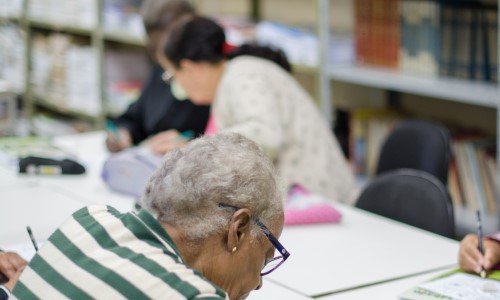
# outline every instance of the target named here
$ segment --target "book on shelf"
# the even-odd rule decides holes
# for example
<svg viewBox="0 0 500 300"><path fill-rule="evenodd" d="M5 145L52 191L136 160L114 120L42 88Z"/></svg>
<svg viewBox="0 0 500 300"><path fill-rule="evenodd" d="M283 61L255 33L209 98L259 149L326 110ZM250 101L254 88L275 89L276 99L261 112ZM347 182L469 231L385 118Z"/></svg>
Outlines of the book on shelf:
<svg viewBox="0 0 500 300"><path fill-rule="evenodd" d="M103 27L105 31L135 37L141 39L145 37L146 35L142 19L139 13L139 1L132 0L127 0L115 1L105 0L103 4Z"/></svg>
<svg viewBox="0 0 500 300"><path fill-rule="evenodd" d="M445 1L441 3L441 18L440 33L442 41L441 46L440 75L471 80L478 80L495 83L498 76L497 64L498 60L498 27L498 20L497 7L479 2L455 2Z"/></svg>
<svg viewBox="0 0 500 300"><path fill-rule="evenodd" d="M488 171L492 168L487 164L493 164L493 170L496 169L496 162L494 158L488 156L485 150L478 148L476 152L480 174L483 184L484 188L484 192L486 203L486 210L490 212L496 212L497 210L496 196L497 190L495 185L497 174L492 174Z"/></svg>
<svg viewBox="0 0 500 300"><path fill-rule="evenodd" d="M387 109L359 109L350 114L349 128L350 126L349 147L349 157L354 170L356 174L363 174L372 175L375 173L381 147L386 137L391 130L403 117L399 112Z"/></svg>
<svg viewBox="0 0 500 300"><path fill-rule="evenodd" d="M24 0L0 0L0 18L3 17L20 17L22 16L22 12L23 4Z"/></svg>
<svg viewBox="0 0 500 300"><path fill-rule="evenodd" d="M13 88L15 92L20 93L24 92L25 88L25 61L24 54L25 50L24 37L25 33L19 24L8 23L6 24L0 24L0 43L3 45L0 48L0 79L7 80Z"/></svg>
<svg viewBox="0 0 500 300"><path fill-rule="evenodd" d="M462 195L463 203L469 210L474 211L477 209L477 204L476 197L472 180L472 172L471 172L467 154L465 148L464 142L454 142L453 147L454 155L457 167L458 181Z"/></svg>
<svg viewBox="0 0 500 300"><path fill-rule="evenodd" d="M474 134L467 137L455 137L453 144L453 149L454 153L451 165L457 168L450 167L450 177L449 175L450 192L456 205L460 203L469 211L481 210L484 213L494 214L498 212L498 207L496 198L498 191L496 180L497 176L496 171L496 140L482 137ZM458 188L451 188L458 182Z"/></svg>
<svg viewBox="0 0 500 300"><path fill-rule="evenodd" d="M457 164L455 159L451 159L450 162L448 178L448 189L454 207L463 206L464 204L464 200L462 196L463 192L459 180L457 169Z"/></svg>
<svg viewBox="0 0 500 300"><path fill-rule="evenodd" d="M35 96L54 106L92 116L98 116L102 111L99 88L98 50L88 44L89 40L84 38L58 33L54 33L47 35L35 34L33 38L32 60L32 83Z"/></svg>
<svg viewBox="0 0 500 300"><path fill-rule="evenodd" d="M486 233L492 233L498 230L500 225L498 196L499 191L498 186L498 173L496 153L496 139L489 137L485 134L473 129L462 129L452 128L452 154L448 179L448 187L454 206L456 231L458 238L476 230L476 210L480 210L483 216L483 228Z"/></svg>
<svg viewBox="0 0 500 300"><path fill-rule="evenodd" d="M71 26L87 28L93 28L97 26L98 22L98 16L97 12L98 0L73 0L69 1L51 0L30 0L28 3L28 15L30 19L59 25L60 24Z"/></svg>
<svg viewBox="0 0 500 300"><path fill-rule="evenodd" d="M355 0L355 42L356 62L361 65L366 65L379 66L391 68L397 68L399 63L400 34L399 0Z"/></svg>
<svg viewBox="0 0 500 300"><path fill-rule="evenodd" d="M439 72L440 38L439 33L440 14L439 3L429 0L425 1L417 0L403 0L400 2L401 30L400 67L403 72L411 73L421 75L437 76Z"/></svg>
<svg viewBox="0 0 500 300"><path fill-rule="evenodd" d="M405 73L429 76L440 76L482 81L496 83L498 76L498 8L496 4L483 1L387 0L356 0L355 5L355 47L356 63L363 66L385 67L391 69L397 69Z"/></svg>

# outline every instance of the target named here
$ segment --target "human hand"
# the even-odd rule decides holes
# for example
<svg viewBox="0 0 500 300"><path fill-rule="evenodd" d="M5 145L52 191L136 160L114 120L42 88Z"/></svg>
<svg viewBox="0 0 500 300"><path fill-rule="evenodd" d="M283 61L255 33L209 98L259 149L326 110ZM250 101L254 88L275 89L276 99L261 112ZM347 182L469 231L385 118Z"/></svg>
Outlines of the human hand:
<svg viewBox="0 0 500 300"><path fill-rule="evenodd" d="M478 249L478 237L474 234L469 234L460 242L459 263L461 269L468 272L473 272L480 273L482 266L486 270L490 270L498 264L500 263L500 242L485 238L483 241L484 257Z"/></svg>
<svg viewBox="0 0 500 300"><path fill-rule="evenodd" d="M178 131L174 129L169 129L171 130L164 131L157 134L152 137L149 144L149 147L153 153L162 155L172 150L184 146L189 141L181 135Z"/></svg>
<svg viewBox="0 0 500 300"><path fill-rule="evenodd" d="M132 144L132 138L130 134L127 130L123 128L119 128L116 132L116 134L113 134L109 132L107 134L106 141L106 145L109 151L112 152L118 152L130 147ZM116 135L117 133L118 137Z"/></svg>
<svg viewBox="0 0 500 300"><path fill-rule="evenodd" d="M11 292L12 290L20 275L20 274L27 264L27 262L17 254L13 252L0 252L0 272L5 275L8 279L8 281L5 285Z"/></svg>

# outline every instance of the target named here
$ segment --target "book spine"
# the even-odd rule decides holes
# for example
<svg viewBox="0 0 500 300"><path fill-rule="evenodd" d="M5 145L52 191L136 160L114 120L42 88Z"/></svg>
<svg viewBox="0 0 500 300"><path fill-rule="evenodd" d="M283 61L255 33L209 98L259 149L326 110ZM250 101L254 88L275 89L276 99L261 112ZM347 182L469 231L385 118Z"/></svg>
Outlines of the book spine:
<svg viewBox="0 0 500 300"><path fill-rule="evenodd" d="M393 68L397 68L399 63L400 33L399 4L399 0L357 0L355 3L355 23L356 57L357 63L363 65L379 66Z"/></svg>
<svg viewBox="0 0 500 300"><path fill-rule="evenodd" d="M476 154L475 153L475 147L472 142L467 142L463 145L465 145L465 150L469 166L470 175L469 179L476 201L477 207L483 214L487 212L487 207L486 200L483 189L484 185L480 173Z"/></svg>
<svg viewBox="0 0 500 300"><path fill-rule="evenodd" d="M400 53L400 66L402 71L415 74L429 76L437 76L439 72L439 6L435 3L431 1L424 1L406 0L401 2L401 11L402 45Z"/></svg>

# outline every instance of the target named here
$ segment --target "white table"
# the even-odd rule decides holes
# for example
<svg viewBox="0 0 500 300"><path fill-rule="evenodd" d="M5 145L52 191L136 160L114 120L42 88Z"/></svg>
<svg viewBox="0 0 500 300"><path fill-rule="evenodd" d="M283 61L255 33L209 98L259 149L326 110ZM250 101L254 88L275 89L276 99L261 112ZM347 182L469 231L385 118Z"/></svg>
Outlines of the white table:
<svg viewBox="0 0 500 300"><path fill-rule="evenodd" d="M70 216L75 211L84 206L84 204L75 200L70 197L34 183L30 183L16 188L5 189L1 191L0 208L0 248L8 244L29 242L26 226L31 226L34 234L37 239L46 240L54 230Z"/></svg>
<svg viewBox="0 0 500 300"><path fill-rule="evenodd" d="M10 168L0 167L0 189L7 187L17 188L18 189L27 184L35 184L68 196L86 205L101 204L111 205L121 211L127 211L132 209L136 200L133 197L116 193L110 190L101 179L101 169L105 160L109 155L105 147L105 132L91 132L82 134L57 137L53 140L54 145L64 150L69 154L74 156L78 161L84 165L86 169L86 173L82 175L55 176L19 175L16 168Z"/></svg>
<svg viewBox="0 0 500 300"><path fill-rule="evenodd" d="M297 300L311 300L312 298L307 297L296 292L292 291L273 282L268 280L264 279L263 286L260 290L254 291L250 294L247 300L265 300L276 299Z"/></svg>
<svg viewBox="0 0 500 300"><path fill-rule="evenodd" d="M398 296L413 287L419 284L435 278L452 270L455 268L450 268L410 277L376 285L336 294L318 298L322 300L357 300L361 299L382 300L394 300L398 299Z"/></svg>
<svg viewBox="0 0 500 300"><path fill-rule="evenodd" d="M315 225L291 227L285 227L280 239L285 248L291 253L290 258L277 270L268 276L271 280L307 296L316 296L398 278L456 264L458 252L458 242L394 221L351 207L338 204L337 207L343 215L342 220L339 224Z"/></svg>
<svg viewBox="0 0 500 300"><path fill-rule="evenodd" d="M86 168L86 174L81 176L81 178L63 177L55 177L53 181L49 177L45 181L54 188L64 191L81 201L87 205L100 204L110 205L121 211L128 211L132 209L135 203L136 199L130 196L116 193L110 190L102 180L101 175L102 166L109 154L105 146L105 132L91 132L83 134L57 137L53 142L56 146L76 156L79 162L83 164Z"/></svg>
<svg viewBox="0 0 500 300"><path fill-rule="evenodd" d="M292 255L281 268L269 275L263 289L252 294L250 299L308 299L303 295L316 296L397 279L455 264L458 251L458 243L454 241L350 207L338 204L337 208L342 212L343 218L340 224L315 225L286 227L280 239ZM5 243L28 242L25 225L30 225L38 239L46 239L71 213L84 206L94 204L104 204L111 205L122 211L129 211L135 202L132 197L116 194L109 190L100 178L101 167L108 154L104 147L104 133L100 132L55 138L54 144L74 154L87 167L87 174L79 176L20 176L13 170L0 168L0 246Z"/></svg>
<svg viewBox="0 0 500 300"><path fill-rule="evenodd" d="M58 137L53 141L57 146L76 156L78 160L84 164L87 172L83 175L49 176L23 175L17 174L17 168L0 167L0 247L7 245L27 241L26 225L31 226L36 238L43 240L47 239L54 230L75 211L87 205L101 204L110 205L121 211L128 211L132 209L136 200L131 197L115 193L108 189L100 177L101 167L108 154L104 145L104 132L96 132L71 136Z"/></svg>

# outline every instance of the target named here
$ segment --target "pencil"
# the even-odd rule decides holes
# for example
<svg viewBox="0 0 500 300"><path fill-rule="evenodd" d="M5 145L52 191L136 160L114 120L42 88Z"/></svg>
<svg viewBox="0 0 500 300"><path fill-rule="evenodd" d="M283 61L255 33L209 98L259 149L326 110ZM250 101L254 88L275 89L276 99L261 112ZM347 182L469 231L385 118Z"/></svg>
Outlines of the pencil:
<svg viewBox="0 0 500 300"><path fill-rule="evenodd" d="M483 236L482 229L480 212L478 209L476 213L477 218L478 234L478 247L481 254L482 255L484 256L483 240ZM486 272L483 266L481 266L481 269L480 274L481 278L485 278L486 276Z"/></svg>
<svg viewBox="0 0 500 300"><path fill-rule="evenodd" d="M30 226L27 226L26 228L31 241L35 249L35 251L38 251L38 246L31 230Z"/></svg>

